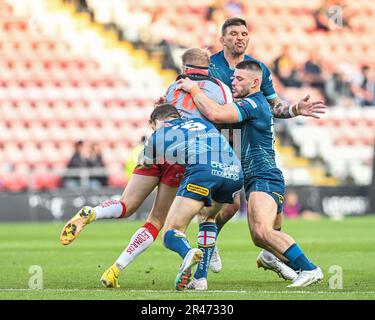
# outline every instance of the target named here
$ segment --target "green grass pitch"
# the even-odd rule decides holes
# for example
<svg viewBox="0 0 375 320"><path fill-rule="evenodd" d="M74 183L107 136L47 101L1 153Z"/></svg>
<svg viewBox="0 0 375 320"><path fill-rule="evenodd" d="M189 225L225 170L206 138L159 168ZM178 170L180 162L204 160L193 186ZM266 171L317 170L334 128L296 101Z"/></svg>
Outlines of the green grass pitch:
<svg viewBox="0 0 375 320"><path fill-rule="evenodd" d="M76 241L65 248L59 242L59 234L63 224L59 223L0 224L0 299L146 299L181 299L185 300L224 299L232 300L249 299L375 299L375 216L348 218L342 221L335 221L324 219L315 221L295 220L285 220L283 230L291 234L297 241L309 258L323 269L326 278L320 283L303 289L287 289L288 282L281 279L273 272L257 269L255 261L259 250L251 243L246 220L237 220L230 223L223 229L219 239L219 246L223 262L223 270L218 274L209 273L209 292L174 292L173 283L181 259L176 254L164 248L160 236L153 246L128 267L120 277L120 289L107 289L102 286L99 280L105 269L111 265L125 247L132 233L141 225L141 221L100 221L88 226ZM33 275L28 272L31 265L41 266L43 273L43 290L29 290L29 280ZM330 278L336 274L329 271L331 266L340 266L343 271L343 289L331 289L328 285ZM196 243L197 223L192 223L188 231L188 235L191 245Z"/></svg>

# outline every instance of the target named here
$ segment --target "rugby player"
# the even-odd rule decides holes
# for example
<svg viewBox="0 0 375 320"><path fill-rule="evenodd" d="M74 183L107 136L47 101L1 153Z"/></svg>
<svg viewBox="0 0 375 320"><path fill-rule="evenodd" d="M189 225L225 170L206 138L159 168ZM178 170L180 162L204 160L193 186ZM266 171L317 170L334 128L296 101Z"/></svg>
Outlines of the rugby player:
<svg viewBox="0 0 375 320"><path fill-rule="evenodd" d="M102 277L102 282L105 286L118 287L118 280L120 273L139 255L152 245L164 223L167 213L176 193L184 172L184 167L178 164L161 163L163 164L138 165L134 170L120 200L107 200L94 208L86 206L79 210L68 222L61 231L60 240L63 245L68 245L76 239L84 227L95 220L117 218L127 218L134 214L151 192L158 186L155 200L145 224L134 233L128 245L112 267L105 271ZM206 94L220 104L230 103L232 99L232 94L227 86L214 78L208 76L209 56L207 52L197 48L186 50L182 57L183 67L183 74L178 79L186 76L199 83ZM191 97L182 90L176 90L175 82L168 88L166 96L168 101L178 109L185 118L203 117L193 102ZM203 231L215 222L208 220L201 227ZM208 260L205 254L203 260Z"/></svg>
<svg viewBox="0 0 375 320"><path fill-rule="evenodd" d="M260 87L260 91L265 97L270 105L271 111L275 118L291 118L297 116L292 110L292 105L287 102L280 99L277 94L273 86L272 77L271 73L265 64L250 56L245 54L249 43L249 33L246 21L240 18L234 17L226 20L222 26L220 41L223 49L210 57L211 64L209 70L210 75L222 81L232 89L232 77L237 64L242 61L253 61L259 64L262 70L262 75ZM273 255L265 250L262 250L257 259L257 266L274 271L285 280L290 280L289 273L283 273L283 267ZM229 221L239 209L239 199L236 198L233 205L224 207L216 217L216 222L219 234L225 223ZM221 259L216 247L211 259L210 267L212 271L219 272L222 267ZM299 108L299 115L315 117L316 116L305 109L303 103ZM278 215L274 226L275 230L281 230L282 220L282 215ZM228 128L237 128L234 124Z"/></svg>
<svg viewBox="0 0 375 320"><path fill-rule="evenodd" d="M185 231L193 217L199 213L203 207L210 207L207 213L208 217L214 217L224 203L232 203L235 194L239 192L243 185L243 176L240 162L226 139L210 122L197 118L193 118L189 120L181 119L177 110L171 105L165 104L155 108L150 117L150 123L155 131L146 144L144 158L146 162L153 163L160 159L169 163L178 163L185 166L186 170L176 196L168 213L164 228L164 245L169 249L179 254L183 260L175 281L175 290L185 290L189 284L191 289L207 289L207 273L209 260L203 260L203 250L212 252L216 241L216 232L214 223L202 229L201 224L198 240L198 248L192 249L186 238ZM190 282L192 267L200 263L199 273L200 287L196 287ZM202 282L206 283L202 287Z"/></svg>
<svg viewBox="0 0 375 320"><path fill-rule="evenodd" d="M284 181L282 173L276 166L274 148L273 117L266 98L261 91L262 75L263 71L261 65L255 61L246 60L237 64L234 71L232 85L234 98L240 99L233 103L220 106L205 95L196 84L188 79L179 79L179 86L191 94L199 110L206 116L208 120L217 123L241 123L241 162L244 173L244 184L248 205L248 218L249 228L254 244L268 251L286 263L291 269L300 271L298 275L288 287L296 287L307 286L323 279L324 275L321 269L308 260L293 238L284 232L274 230L274 222L282 211L282 204L284 196ZM309 95L299 102L290 106L290 113L297 115L303 110L307 115L319 118L319 114L324 113L325 106L322 101L309 102Z"/></svg>

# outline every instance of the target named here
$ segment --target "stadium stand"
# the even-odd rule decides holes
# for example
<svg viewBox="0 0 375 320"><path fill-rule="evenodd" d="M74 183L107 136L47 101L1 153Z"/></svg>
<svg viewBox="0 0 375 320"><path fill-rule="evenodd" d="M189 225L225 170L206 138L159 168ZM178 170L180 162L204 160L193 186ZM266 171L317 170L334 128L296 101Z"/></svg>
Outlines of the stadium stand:
<svg viewBox="0 0 375 320"><path fill-rule="evenodd" d="M350 93L347 97L333 91L334 107L330 108L323 120L290 120L283 126L291 144L277 140L278 160L289 184L333 185L344 183L368 184L370 180L375 133L375 107L357 107L360 103L354 85L361 77L360 68L365 65L370 66L372 83L375 64L374 25L375 3L365 0L345 2L345 10L350 13L347 26L327 31L317 30L314 15L325 1L315 0L304 1L303 8L299 0L241 1L162 1L90 0L84 1L54 0L46 1L0 0L0 189L18 192L29 187L38 190L57 188L61 185L60 175L73 151L74 141L81 140L100 143L108 170L110 186L122 187L125 183L123 168L129 151L149 129L146 124L153 100L161 95L178 70L180 52L186 47L196 46L207 47L214 51L220 49L218 41L222 20L231 15L242 15L249 21L251 29L250 54L261 59L271 67L286 46L302 82L301 86L286 86L276 75L274 81L279 94L286 99L297 100L309 91L313 97L331 97L328 84L348 86ZM303 68L312 51L316 49L326 88L305 86ZM332 77L339 73L339 80Z"/></svg>
<svg viewBox="0 0 375 320"><path fill-rule="evenodd" d="M45 2L41 1L22 2L18 1L1 1L0 46L0 120L0 151L2 162L1 175L2 189L16 191L24 190L28 185L37 190L54 188L60 185L58 173L46 173L45 169L63 169L72 153L74 141L81 140L99 142L103 149L105 162L111 174L109 180L111 186L124 186L123 168L129 150L138 141L138 137L148 131L146 123L154 98L162 94L164 89L163 79L154 69L138 60L133 61L132 57L126 50L100 42L103 37L97 36L90 28L90 22L82 23L83 17L75 17L68 11L60 10L61 3L54 1ZM31 19L36 11L39 16Z"/></svg>
<svg viewBox="0 0 375 320"><path fill-rule="evenodd" d="M218 41L221 23L225 18L235 15L244 16L250 24L251 32L250 53L274 68L274 61L283 56L285 47L296 72L299 85L283 85L279 73L274 69L274 81L280 95L289 100L298 100L308 91L314 98L324 98L328 104L363 105L363 101L356 94L355 83L364 76L360 71L361 66L369 66L373 71L375 66L373 58L375 47L370 39L373 37L375 8L373 2L362 0L358 2L309 0L304 2L303 8L298 0L276 1L192 1L188 3L181 1L176 1L171 4L160 1L140 1L136 3L124 0L118 1L114 0L105 5L99 0L87 0L87 9L91 11L95 20L106 25L115 24L123 37L135 45L142 45L146 49L155 50L155 45L159 45L165 51L165 42L171 49L174 66L178 70L179 58L184 48L194 46L208 47L213 51L219 50ZM333 185L352 181L358 184L368 184L371 180L371 163L374 140L374 132L372 124L372 109L351 109L347 110L337 107L328 111L327 118L321 121L305 121L302 127L300 121L294 121L286 132L291 136L294 147L277 144L280 154L279 161L283 168L288 182L294 184ZM307 81L305 69L308 62L315 63L322 71L322 87L311 87ZM316 18L321 12L328 11L333 15L337 13L337 17L328 22L326 30L317 24ZM375 81L372 73L372 100L368 104L375 105ZM344 116L335 121L338 130L330 125L340 110ZM345 130L345 117L351 125L350 131ZM345 158L346 153L351 155L350 159ZM332 90L341 85L342 89ZM367 130L362 131L364 123ZM339 74L339 81L334 77ZM360 121L363 116L367 121ZM315 160L320 159L323 165Z"/></svg>

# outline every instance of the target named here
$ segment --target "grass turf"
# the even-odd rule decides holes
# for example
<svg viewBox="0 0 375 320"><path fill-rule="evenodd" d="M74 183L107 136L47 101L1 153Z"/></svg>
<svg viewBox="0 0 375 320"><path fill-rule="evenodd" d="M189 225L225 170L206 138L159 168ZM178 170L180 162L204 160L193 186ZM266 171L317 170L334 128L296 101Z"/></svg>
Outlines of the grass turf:
<svg viewBox="0 0 375 320"><path fill-rule="evenodd" d="M287 289L288 282L278 278L275 273L256 268L255 261L259 251L251 242L246 221L239 220L229 223L223 230L219 239L219 246L224 268L219 274L209 273L209 292L174 292L173 287L180 260L178 255L164 248L160 236L153 246L129 266L121 276L119 289L104 289L99 280L102 274L114 261L125 247L133 232L141 225L141 221L99 221L87 227L76 241L67 247L60 246L59 235L63 223L0 224L0 299L146 299L220 300L261 299L375 299L375 236L375 216L364 217L348 218L342 221L335 221L324 219L315 221L297 220L284 221L283 230L293 236L309 258L323 269L326 277L322 282L306 288L296 289ZM29 268L33 265L41 266L43 271L43 290L29 290L30 273ZM327 282L334 274L329 267L337 265L343 269L343 289L330 289ZM197 224L192 223L188 231L188 237L194 246L196 242Z"/></svg>

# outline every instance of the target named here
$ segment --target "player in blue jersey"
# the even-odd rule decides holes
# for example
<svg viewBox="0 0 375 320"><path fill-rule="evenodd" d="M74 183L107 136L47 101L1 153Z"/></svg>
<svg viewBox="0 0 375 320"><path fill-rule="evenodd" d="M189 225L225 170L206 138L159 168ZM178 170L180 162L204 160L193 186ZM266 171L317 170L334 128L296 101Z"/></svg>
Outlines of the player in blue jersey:
<svg viewBox="0 0 375 320"><path fill-rule="evenodd" d="M127 218L133 215L150 193L158 186L154 203L145 223L134 233L125 249L117 259L113 265L104 272L101 281L105 287L119 287L119 276L133 261L153 244L162 228L170 206L174 198L184 173L184 167L178 164L170 164L166 162L149 166L137 165L132 174L122 195L119 200L110 199L105 201L96 207L84 206L66 223L61 232L60 240L63 245L68 245L74 241L88 224L101 219L116 219ZM178 78L189 77L198 82L206 94L220 104L224 104L233 101L231 92L226 85L208 75L209 55L207 51L197 48L186 50L182 57L183 67L183 74ZM166 95L167 101L173 104L185 118L204 117L196 107L190 95L181 90L176 90L176 82L169 87ZM209 219L200 225L200 233L213 229L214 220ZM211 250L204 251L203 261L208 260L211 255L207 255ZM197 270L197 276L201 275L201 263ZM201 285L206 286L204 279Z"/></svg>
<svg viewBox="0 0 375 320"><path fill-rule="evenodd" d="M214 77L223 81L226 85L232 89L232 82L231 78L234 72L236 64L242 61L247 60L256 62L262 67L262 81L260 89L266 98L270 100L276 98L277 95L273 86L271 73L265 64L248 55L245 54L249 43L249 34L246 21L240 18L230 18L225 21L222 27L220 41L224 49L214 54L210 58L210 62L209 74Z"/></svg>
<svg viewBox="0 0 375 320"><path fill-rule="evenodd" d="M273 86L272 77L271 73L265 64L250 56L245 54L249 43L249 33L246 21L240 18L234 17L226 20L222 26L221 32L220 43L222 44L223 50L210 56L211 62L209 70L210 75L220 80L232 89L232 77L237 64L242 61L253 61L258 63L262 70L262 77L260 86L260 90L270 104L271 111L275 118L291 118L297 115L293 111L292 105L287 102L280 99L277 94ZM258 266L275 271L284 279L288 280L290 279L281 273L278 262L268 251L262 250L258 257L257 262ZM230 220L237 211L239 207L239 199L236 199L235 204L224 208L216 217L216 222L219 233L226 222ZM212 256L210 268L216 272L220 271L222 266L219 254L216 251ZM276 231L281 229L282 218L280 214L276 219L274 227ZM304 107L300 102L299 115L312 116ZM228 127L236 128L235 123Z"/></svg>
<svg viewBox="0 0 375 320"><path fill-rule="evenodd" d="M224 136L209 122L199 118L187 119L182 119L173 105L164 104L155 108L150 117L150 123L155 131L145 144L144 163L150 165L163 162L176 163L185 166L185 173L176 196L168 213L164 228L164 245L169 249L179 254L183 260L175 281L175 289L180 290L186 289L190 280L192 268L199 262L201 266L200 278L206 279L209 260L201 261L203 257L203 249L212 253L216 239L216 232L214 226L201 232L198 241L199 248L193 250L186 239L185 231L192 219L205 207L211 208L207 212L208 217L214 217L224 203L232 203L235 195L241 190L243 183L243 176L240 162Z"/></svg>
<svg viewBox="0 0 375 320"><path fill-rule="evenodd" d="M248 201L248 219L250 232L255 245L267 250L272 253L287 264L291 270L300 271L298 275L288 287L296 287L307 286L323 279L323 274L321 269L308 260L293 238L284 232L274 230L274 224L277 217L282 211L282 204L284 196L284 180L281 172L277 167L275 161L275 152L273 146L274 139L273 134L273 117L266 99L260 89L262 81L262 68L257 62L246 60L236 65L232 82L234 98L240 98L234 103L220 106L203 94L199 87L187 79L180 80L179 84L185 91L190 92L197 106L209 121L217 123L241 123L241 162L244 173L244 185ZM319 119L319 114L324 113L325 106L322 101L310 102L306 99L292 106L292 114L298 114L302 107L313 116Z"/></svg>

